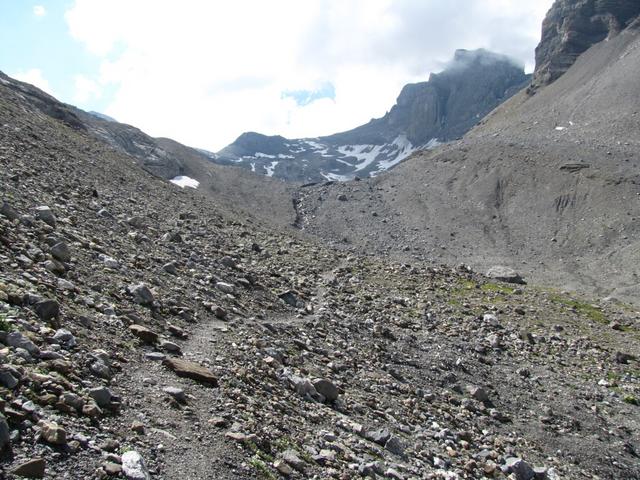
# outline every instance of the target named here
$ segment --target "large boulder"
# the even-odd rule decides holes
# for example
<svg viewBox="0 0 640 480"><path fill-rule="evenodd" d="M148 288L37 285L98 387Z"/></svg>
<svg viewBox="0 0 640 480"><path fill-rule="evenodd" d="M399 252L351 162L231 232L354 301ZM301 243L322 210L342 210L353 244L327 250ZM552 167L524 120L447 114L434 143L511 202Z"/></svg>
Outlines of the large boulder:
<svg viewBox="0 0 640 480"><path fill-rule="evenodd" d="M526 284L525 280L524 280L520 274L513 269L509 267L501 266L492 266L487 272L486 276L490 278L509 283L520 284Z"/></svg>

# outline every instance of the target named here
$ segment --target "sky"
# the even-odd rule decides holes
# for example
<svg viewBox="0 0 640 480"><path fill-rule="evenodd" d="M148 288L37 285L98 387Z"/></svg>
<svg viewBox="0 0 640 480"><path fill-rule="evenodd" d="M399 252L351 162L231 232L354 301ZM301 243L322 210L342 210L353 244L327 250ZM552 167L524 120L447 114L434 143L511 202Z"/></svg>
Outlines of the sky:
<svg viewBox="0 0 640 480"><path fill-rule="evenodd" d="M313 137L344 131L384 115L392 107L403 85L427 80L430 73L440 71L458 48L484 48L508 55L530 72L534 66L534 50L540 38L541 24L552 0L355 0L36 0L0 0L0 71L37 86L65 102L89 111L94 110L138 127L152 136L169 137L188 145L217 152L247 130L290 138Z"/></svg>

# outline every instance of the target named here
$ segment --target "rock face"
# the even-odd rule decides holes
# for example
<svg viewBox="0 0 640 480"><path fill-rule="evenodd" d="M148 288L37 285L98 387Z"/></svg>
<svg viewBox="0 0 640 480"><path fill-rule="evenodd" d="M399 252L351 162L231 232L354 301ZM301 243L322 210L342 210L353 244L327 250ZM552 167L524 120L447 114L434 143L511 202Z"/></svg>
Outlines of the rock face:
<svg viewBox="0 0 640 480"><path fill-rule="evenodd" d="M552 83L567 71L580 55L593 45L616 35L640 16L640 3L636 0L556 0L543 22L541 42L536 50L536 66L532 87L535 88Z"/></svg>
<svg viewBox="0 0 640 480"><path fill-rule="evenodd" d="M244 133L233 143L217 153L213 161L225 165L237 165L258 173L291 181L314 182L329 180L343 180L378 174L394 166L420 148L430 148L463 135L488 113L523 87L529 79L522 69L507 57L481 49L475 51L457 50L452 61L443 72L431 75L429 81L405 86L398 97L396 104L385 116L349 131L319 138L289 139L279 136L267 136L252 132Z"/></svg>

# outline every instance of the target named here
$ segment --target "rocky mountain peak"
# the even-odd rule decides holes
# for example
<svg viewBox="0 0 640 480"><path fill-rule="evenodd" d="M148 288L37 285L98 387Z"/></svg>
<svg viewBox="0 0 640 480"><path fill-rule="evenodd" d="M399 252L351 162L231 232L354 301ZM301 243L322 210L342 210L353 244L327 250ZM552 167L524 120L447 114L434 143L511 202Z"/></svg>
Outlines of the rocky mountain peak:
<svg viewBox="0 0 640 480"><path fill-rule="evenodd" d="M396 165L418 149L430 147L461 137L489 112L524 86L529 80L522 67L517 65L508 57L482 49L470 51L461 49L456 51L453 58L440 73L431 74L428 81L406 85L401 91L396 103L386 115L351 130L320 138L286 139L280 136L267 136L252 132L244 133L233 143L218 153L212 161L225 165L236 165L256 172L290 181L315 182L326 180L349 180L357 176L374 176Z"/></svg>
<svg viewBox="0 0 640 480"><path fill-rule="evenodd" d="M640 3L636 0L556 0L543 22L542 31L542 39L536 50L536 66L533 83L534 88L550 84L562 76L581 54L595 44L616 35L640 17Z"/></svg>

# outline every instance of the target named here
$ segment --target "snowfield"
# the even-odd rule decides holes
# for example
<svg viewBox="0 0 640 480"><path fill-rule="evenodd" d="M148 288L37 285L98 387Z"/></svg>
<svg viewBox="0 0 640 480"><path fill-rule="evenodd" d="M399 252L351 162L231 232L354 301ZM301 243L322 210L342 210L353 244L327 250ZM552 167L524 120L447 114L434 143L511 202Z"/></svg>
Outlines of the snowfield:
<svg viewBox="0 0 640 480"><path fill-rule="evenodd" d="M170 182L182 188L187 187L197 189L200 183L200 182L190 177L186 176L177 176L170 180Z"/></svg>

